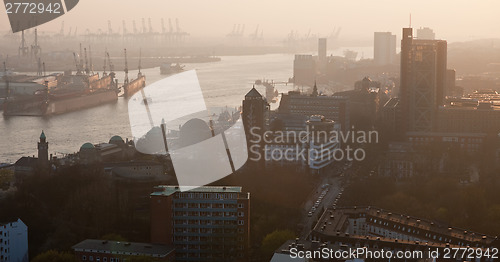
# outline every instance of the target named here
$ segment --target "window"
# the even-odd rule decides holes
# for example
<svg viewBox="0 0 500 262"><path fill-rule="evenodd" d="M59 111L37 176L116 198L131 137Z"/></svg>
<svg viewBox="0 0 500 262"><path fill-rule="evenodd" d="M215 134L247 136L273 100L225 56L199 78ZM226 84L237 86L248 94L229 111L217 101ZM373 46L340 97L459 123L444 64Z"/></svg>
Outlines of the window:
<svg viewBox="0 0 500 262"><path fill-rule="evenodd" d="M244 217L244 212L238 212L238 216L240 217Z"/></svg>
<svg viewBox="0 0 500 262"><path fill-rule="evenodd" d="M244 225L244 220L238 220L238 225Z"/></svg>
<svg viewBox="0 0 500 262"><path fill-rule="evenodd" d="M86 256L84 254L82 257L82 261L86 261Z"/></svg>
<svg viewBox="0 0 500 262"><path fill-rule="evenodd" d="M103 260L103 262L107 262L107 257L104 257Z"/></svg>
<svg viewBox="0 0 500 262"><path fill-rule="evenodd" d="M244 204L239 203L238 206L238 208L244 208Z"/></svg>
<svg viewBox="0 0 500 262"><path fill-rule="evenodd" d="M94 261L93 256L89 256L89 261Z"/></svg>

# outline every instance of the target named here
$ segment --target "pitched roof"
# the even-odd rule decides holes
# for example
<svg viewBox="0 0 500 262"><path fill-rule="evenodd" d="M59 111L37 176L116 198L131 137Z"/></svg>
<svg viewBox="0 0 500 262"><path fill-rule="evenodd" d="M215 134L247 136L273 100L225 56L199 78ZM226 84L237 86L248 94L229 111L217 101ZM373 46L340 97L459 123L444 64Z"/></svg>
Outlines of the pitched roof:
<svg viewBox="0 0 500 262"><path fill-rule="evenodd" d="M262 97L262 96L255 88L254 86L245 96L246 97Z"/></svg>
<svg viewBox="0 0 500 262"><path fill-rule="evenodd" d="M34 167L37 163L38 158L30 157L21 157L20 159L16 161L15 166L21 166Z"/></svg>

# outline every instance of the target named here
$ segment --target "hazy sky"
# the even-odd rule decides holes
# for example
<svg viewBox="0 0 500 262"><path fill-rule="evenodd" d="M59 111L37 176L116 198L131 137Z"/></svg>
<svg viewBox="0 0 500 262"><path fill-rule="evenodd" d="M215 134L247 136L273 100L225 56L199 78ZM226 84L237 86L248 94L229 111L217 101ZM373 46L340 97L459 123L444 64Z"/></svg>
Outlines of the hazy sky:
<svg viewBox="0 0 500 262"><path fill-rule="evenodd" d="M181 27L193 36L224 36L232 30L234 24L245 24L245 35L252 33L259 23L266 37L274 36L283 37L292 30L298 30L301 36L309 31L324 36L330 34L334 26L342 27L341 37L371 39L374 31L391 31L401 37L401 28L409 26L409 14L412 13L412 24L415 28L426 26L433 28L437 37L451 41L458 41L470 39L500 37L500 0L494 0L424 0L416 1L394 0L352 0L346 1L324 0L297 1L292 0L147 0L80 0L79 4L66 15L40 27L42 31L59 31L61 24L61 20L65 20L65 31L68 32L69 28L77 26L80 33L88 28L93 31L99 28L107 31L107 20L111 20L114 31L121 29L122 20L126 21L128 30L132 32L132 20L136 20L137 26L141 28L141 18L152 18L154 31L161 31L160 19L179 18ZM8 20L4 9L1 9L0 20L0 31L9 29Z"/></svg>

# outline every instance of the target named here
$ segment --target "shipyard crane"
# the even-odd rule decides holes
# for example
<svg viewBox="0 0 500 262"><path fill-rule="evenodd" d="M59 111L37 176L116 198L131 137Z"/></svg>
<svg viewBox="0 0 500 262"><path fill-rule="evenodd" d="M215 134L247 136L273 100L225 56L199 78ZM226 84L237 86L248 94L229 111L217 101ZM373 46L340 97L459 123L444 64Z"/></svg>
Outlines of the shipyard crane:
<svg viewBox="0 0 500 262"><path fill-rule="evenodd" d="M161 18L161 24L162 30L162 34L165 34L166 32L165 23L164 25L164 20L165 19Z"/></svg>
<svg viewBox="0 0 500 262"><path fill-rule="evenodd" d="M142 18L142 33L146 33L147 32L145 20L146 19Z"/></svg>
<svg viewBox="0 0 500 262"><path fill-rule="evenodd" d="M32 56L36 59L41 53L41 48L38 43L38 38L37 29L36 27L34 31L34 35L35 37L34 42L31 46L31 52Z"/></svg>
<svg viewBox="0 0 500 262"><path fill-rule="evenodd" d="M124 82L123 86L127 86L129 84L128 73L128 68L127 53L127 49L124 49L125 65L124 71L125 73Z"/></svg>
<svg viewBox="0 0 500 262"><path fill-rule="evenodd" d="M91 47L89 44L89 58L90 66L90 70L92 73L93 74L94 74L93 65L92 58Z"/></svg>
<svg viewBox="0 0 500 262"><path fill-rule="evenodd" d="M109 52L106 51L106 58L107 56L109 66L110 74L114 72L114 66L112 62L111 61L110 57Z"/></svg>
<svg viewBox="0 0 500 262"><path fill-rule="evenodd" d="M72 26L71 28L70 26L69 31L67 36L70 37L72 32Z"/></svg>
<svg viewBox="0 0 500 262"><path fill-rule="evenodd" d="M138 78L140 78L142 76L141 69L142 51L142 49L140 49L139 63L138 66Z"/></svg>
<svg viewBox="0 0 500 262"><path fill-rule="evenodd" d="M133 30L134 34L137 34L138 32L136 24L136 22L137 21L133 20Z"/></svg>
<svg viewBox="0 0 500 262"><path fill-rule="evenodd" d="M105 49L104 59L103 66L103 76L106 76L107 75L106 70L106 56L107 50Z"/></svg>
<svg viewBox="0 0 500 262"><path fill-rule="evenodd" d="M74 60L77 72L77 75L81 74L81 72L78 60L77 61L77 56L75 52L73 52Z"/></svg>
<svg viewBox="0 0 500 262"><path fill-rule="evenodd" d="M127 35L128 33L127 29L126 28L126 24L125 20L122 20L122 25L123 29L122 27L123 31L123 36Z"/></svg>
<svg viewBox="0 0 500 262"><path fill-rule="evenodd" d="M88 76L90 72L88 64L87 50L85 47L84 49L85 65L85 71Z"/></svg>
<svg viewBox="0 0 500 262"><path fill-rule="evenodd" d="M28 53L28 47L26 45L24 30L22 31L21 46L19 47L18 54L20 56L25 57Z"/></svg>
<svg viewBox="0 0 500 262"><path fill-rule="evenodd" d="M80 42L80 51L79 55L80 61L80 67L83 74L83 56L82 49L82 45Z"/></svg>

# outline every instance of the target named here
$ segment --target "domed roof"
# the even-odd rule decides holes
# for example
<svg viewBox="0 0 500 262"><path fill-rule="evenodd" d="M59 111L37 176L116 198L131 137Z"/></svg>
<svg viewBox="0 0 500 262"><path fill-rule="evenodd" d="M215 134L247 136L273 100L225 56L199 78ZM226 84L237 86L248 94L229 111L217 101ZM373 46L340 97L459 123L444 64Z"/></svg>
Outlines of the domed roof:
<svg viewBox="0 0 500 262"><path fill-rule="evenodd" d="M193 118L185 123L180 129L180 146L186 146L191 145L205 140L212 137L211 130L205 121L197 118Z"/></svg>
<svg viewBox="0 0 500 262"><path fill-rule="evenodd" d="M82 145L80 149L80 150L85 149L93 149L95 148L94 145L93 145L90 143L86 143Z"/></svg>
<svg viewBox="0 0 500 262"><path fill-rule="evenodd" d="M122 139L123 138L117 135L116 135L112 137L111 138L109 141L110 144L114 142L124 142L124 140Z"/></svg>

